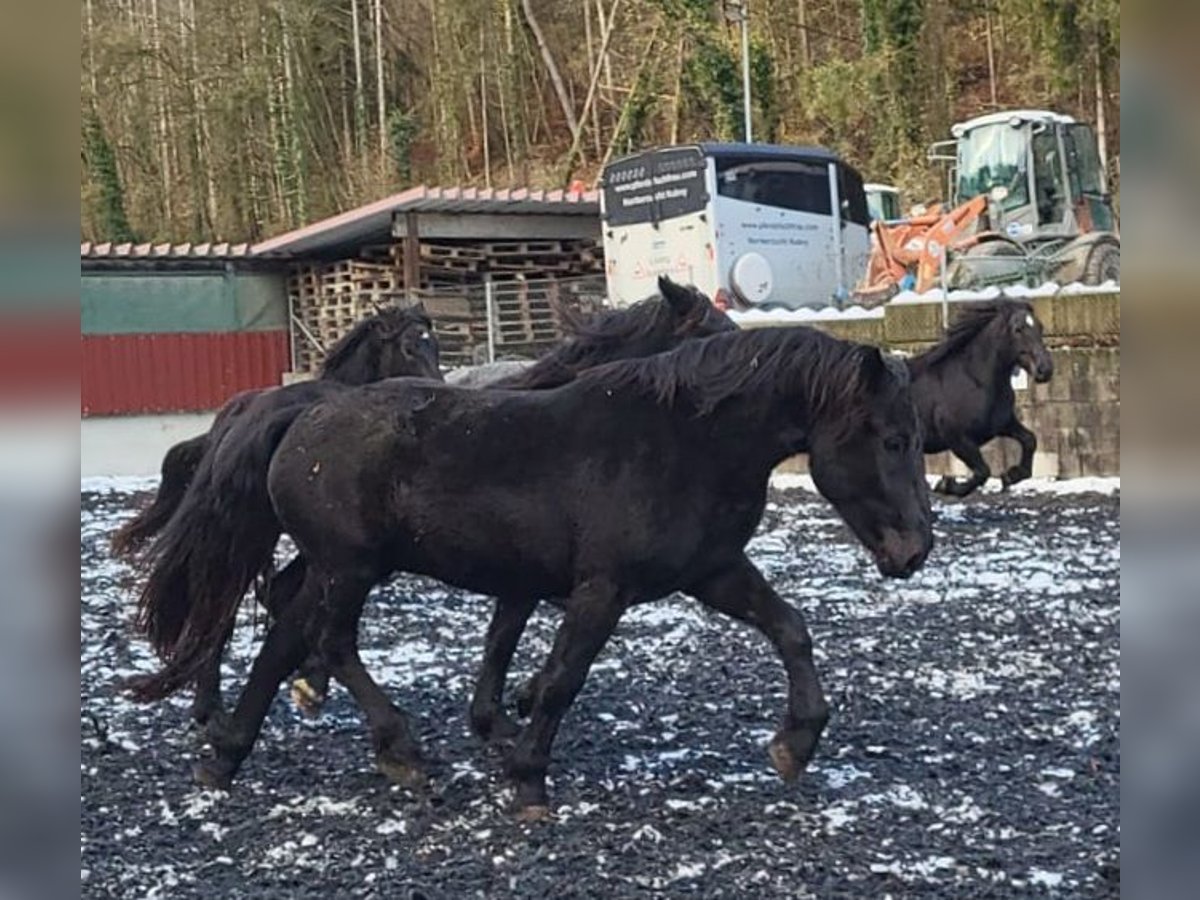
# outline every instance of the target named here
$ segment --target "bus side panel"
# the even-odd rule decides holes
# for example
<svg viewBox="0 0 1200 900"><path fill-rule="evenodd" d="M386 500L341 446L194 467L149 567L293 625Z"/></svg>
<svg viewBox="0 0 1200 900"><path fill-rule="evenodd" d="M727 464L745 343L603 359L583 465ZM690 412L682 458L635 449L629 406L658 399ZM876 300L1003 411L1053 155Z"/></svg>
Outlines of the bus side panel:
<svg viewBox="0 0 1200 900"><path fill-rule="evenodd" d="M807 306L824 306L831 303L837 280L830 216L786 209L719 196L715 200L715 220L718 224L718 256L722 264L721 278L729 289L730 272L737 259L747 253L756 252L767 260L773 277L773 288L769 303L792 308Z"/></svg>

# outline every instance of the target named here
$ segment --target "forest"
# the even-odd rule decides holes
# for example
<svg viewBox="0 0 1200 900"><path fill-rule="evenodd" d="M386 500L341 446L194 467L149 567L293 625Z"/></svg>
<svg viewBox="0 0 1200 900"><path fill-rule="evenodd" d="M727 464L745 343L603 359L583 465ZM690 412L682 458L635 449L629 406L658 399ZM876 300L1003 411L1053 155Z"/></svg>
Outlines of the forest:
<svg viewBox="0 0 1200 900"><path fill-rule="evenodd" d="M892 182L913 202L941 198L943 177L925 157L929 143L948 137L952 122L999 108L1049 108L1095 125L1114 189L1120 169L1120 6L1116 0L430 0L83 0L81 58L81 240L253 241L418 184L561 188L580 183L591 187L607 159L668 142L743 139L741 14L748 15L753 140L830 147L858 167L867 180Z"/></svg>

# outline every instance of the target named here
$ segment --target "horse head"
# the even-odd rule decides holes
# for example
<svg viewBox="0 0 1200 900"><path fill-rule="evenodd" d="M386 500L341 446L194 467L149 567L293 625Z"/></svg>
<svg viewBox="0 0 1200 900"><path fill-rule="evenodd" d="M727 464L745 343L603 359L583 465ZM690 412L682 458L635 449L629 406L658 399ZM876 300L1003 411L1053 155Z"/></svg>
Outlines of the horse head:
<svg viewBox="0 0 1200 900"><path fill-rule="evenodd" d="M922 435L912 395L908 370L898 359L884 356L876 347L864 347L858 352L855 369L843 386L817 403L826 408L815 416L809 439L809 467L815 484L874 557L878 569L885 577L908 578L922 566L933 545L931 508L925 474Z"/></svg>
<svg viewBox="0 0 1200 900"><path fill-rule="evenodd" d="M1024 302L1013 302L1009 308L1007 319L1007 332L1017 364L1024 369L1039 383L1045 383L1052 377L1054 368L1052 357L1044 342L1044 332L1042 324L1035 315L1031 305Z"/></svg>
<svg viewBox="0 0 1200 900"><path fill-rule="evenodd" d="M372 315L362 320L329 351L322 369L322 377L350 384L362 384L393 377L421 377L441 380L439 345L433 331L432 321L422 305L405 308L387 306L379 309Z"/></svg>

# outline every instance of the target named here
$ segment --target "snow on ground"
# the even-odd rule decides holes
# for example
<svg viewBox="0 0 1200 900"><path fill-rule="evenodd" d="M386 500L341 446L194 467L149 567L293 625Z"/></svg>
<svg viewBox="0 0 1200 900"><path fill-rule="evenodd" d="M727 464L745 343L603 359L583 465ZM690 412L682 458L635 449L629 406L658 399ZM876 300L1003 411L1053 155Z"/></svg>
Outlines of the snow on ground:
<svg viewBox="0 0 1200 900"><path fill-rule="evenodd" d="M948 897L1115 896L1119 893L1120 491L1029 490L937 504L937 545L924 570L908 582L884 582L827 505L797 481L780 480L749 552L784 598L804 611L814 636L816 660L834 715L815 759L797 785L783 785L767 765L765 747L783 709L785 678L773 649L759 636L680 597L629 611L559 732L550 776L556 822L530 826L515 823L499 758L468 735L465 713L490 608L485 600L422 578L401 577L376 591L363 624L363 653L439 763L432 791L418 796L393 787L374 771L359 712L339 687L319 720L303 720L281 696L232 793L199 790L189 776L201 743L187 725L187 696L155 706L134 706L118 690L121 678L155 665L150 651L127 630L133 600L128 570L107 556L107 535L145 499L148 482L90 481L81 485L81 883L84 896L641 897L944 896ZM538 611L515 661L510 686L519 685L549 649L558 613ZM227 700L244 677L258 641L248 609L226 663Z"/></svg>

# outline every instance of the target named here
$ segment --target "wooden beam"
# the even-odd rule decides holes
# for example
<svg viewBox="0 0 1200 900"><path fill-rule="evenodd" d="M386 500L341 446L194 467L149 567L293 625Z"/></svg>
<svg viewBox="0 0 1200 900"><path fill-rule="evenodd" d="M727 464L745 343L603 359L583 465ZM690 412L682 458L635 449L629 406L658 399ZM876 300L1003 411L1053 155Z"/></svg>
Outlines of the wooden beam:
<svg viewBox="0 0 1200 900"><path fill-rule="evenodd" d="M416 212L407 212L403 214L404 235L397 235L395 229L396 222L400 220L400 214L393 217L393 235L403 237L403 269L405 298L408 304L412 305L416 299L415 293L419 286L420 258L418 216Z"/></svg>
<svg viewBox="0 0 1200 900"><path fill-rule="evenodd" d="M421 213L420 218L420 238L428 240L444 239L511 240L544 239L600 239L601 227L599 215L511 214L471 213L467 214ZM404 213L393 216L392 236L407 241L410 235L416 233L416 213Z"/></svg>

